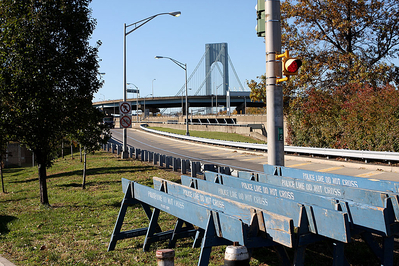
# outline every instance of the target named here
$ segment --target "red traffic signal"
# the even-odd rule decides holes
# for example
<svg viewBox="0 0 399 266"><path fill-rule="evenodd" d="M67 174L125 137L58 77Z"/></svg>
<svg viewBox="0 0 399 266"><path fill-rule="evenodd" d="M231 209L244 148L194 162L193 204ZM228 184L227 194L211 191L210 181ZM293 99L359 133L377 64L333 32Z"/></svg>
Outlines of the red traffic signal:
<svg viewBox="0 0 399 266"><path fill-rule="evenodd" d="M276 56L276 60L277 60L282 57L282 74L287 77L283 78L277 78L276 82L278 83L289 80L290 75L297 75L299 69L302 65L302 61L299 59L295 58L291 58L289 55L289 51L287 50L282 54L277 54Z"/></svg>
<svg viewBox="0 0 399 266"><path fill-rule="evenodd" d="M290 58L284 58L282 62L282 67L283 73L285 76L292 75L297 75L298 73L298 71L302 64L302 62L300 59Z"/></svg>

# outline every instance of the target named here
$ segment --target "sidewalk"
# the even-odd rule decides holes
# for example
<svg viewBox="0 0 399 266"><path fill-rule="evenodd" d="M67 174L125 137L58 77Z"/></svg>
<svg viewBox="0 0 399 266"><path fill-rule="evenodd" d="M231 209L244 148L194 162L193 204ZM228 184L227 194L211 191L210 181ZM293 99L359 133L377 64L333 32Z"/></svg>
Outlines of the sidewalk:
<svg viewBox="0 0 399 266"><path fill-rule="evenodd" d="M0 256L0 266L14 266L16 265L12 263L6 259Z"/></svg>

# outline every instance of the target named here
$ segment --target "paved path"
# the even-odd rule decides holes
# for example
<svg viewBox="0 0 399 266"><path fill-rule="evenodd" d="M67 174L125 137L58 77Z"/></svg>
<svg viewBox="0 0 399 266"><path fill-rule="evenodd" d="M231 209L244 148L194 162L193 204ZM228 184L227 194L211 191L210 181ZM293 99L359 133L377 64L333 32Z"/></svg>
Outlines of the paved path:
<svg viewBox="0 0 399 266"><path fill-rule="evenodd" d="M6 259L0 256L0 266L14 266L16 265Z"/></svg>

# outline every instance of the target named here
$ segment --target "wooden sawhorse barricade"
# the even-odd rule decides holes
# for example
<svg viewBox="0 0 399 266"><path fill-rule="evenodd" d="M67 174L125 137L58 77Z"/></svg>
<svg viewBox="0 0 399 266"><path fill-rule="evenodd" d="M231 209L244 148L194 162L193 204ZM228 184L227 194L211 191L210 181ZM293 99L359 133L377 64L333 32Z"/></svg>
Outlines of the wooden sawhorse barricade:
<svg viewBox="0 0 399 266"><path fill-rule="evenodd" d="M212 172L205 172L202 179L181 175L182 185L154 177L154 189L122 178L122 186L125 194L108 249L113 250L118 240L145 235L144 250L148 250L150 244L159 241L169 240L169 246L173 248L178 238L194 236L193 247L202 246L198 265L208 265L212 246L225 245L236 242L249 248L276 246L284 265L304 265L304 253L307 245L325 239L332 239L334 243L334 265L347 265L344 255L344 244L350 242L352 235L361 234L380 260L382 265L393 265L393 251L394 235L397 234L399 217L398 196L398 183L384 181L376 182L366 179L279 167L264 166L265 174L257 174L239 171L238 177ZM120 232L127 207L139 203L149 219L149 227ZM173 230L162 232L157 222L161 210L178 218ZM383 248L379 247L373 240L372 234L380 234L383 238ZM294 262L290 261L283 247L293 248L295 252ZM376 187L381 190L375 190L371 187Z"/></svg>
<svg viewBox="0 0 399 266"><path fill-rule="evenodd" d="M148 250L150 244L154 242L169 239L169 246L173 247L177 239L182 237L195 236L193 247L202 246L198 265L208 265L212 246L227 245L236 242L249 248L268 246L282 245L292 247L293 243L294 228L292 219L263 210L254 208L250 206L231 201L206 193L199 197L199 201L203 200L207 204L200 204L168 193L168 187L171 183L163 179L158 190L122 178L122 186L125 194L108 249L108 251L114 250L118 240L145 235L144 250ZM148 227L121 232L121 228L128 205L141 204L150 221ZM169 231L161 232L158 222L159 211L164 211L178 218L174 229ZM220 211L221 207L228 207L235 211L235 215ZM215 205L219 206L220 210L210 207ZM150 206L154 208L151 214ZM186 188L194 192L192 188ZM185 222L186 226L182 227Z"/></svg>

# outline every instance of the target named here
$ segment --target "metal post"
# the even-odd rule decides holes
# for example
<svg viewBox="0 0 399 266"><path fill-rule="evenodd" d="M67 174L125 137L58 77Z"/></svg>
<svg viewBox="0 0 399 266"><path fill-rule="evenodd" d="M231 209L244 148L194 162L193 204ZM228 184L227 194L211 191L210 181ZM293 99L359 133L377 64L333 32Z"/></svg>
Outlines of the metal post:
<svg viewBox="0 0 399 266"><path fill-rule="evenodd" d="M153 79L152 82L152 97L154 97L154 89L153 86L154 88L153 83L156 79Z"/></svg>
<svg viewBox="0 0 399 266"><path fill-rule="evenodd" d="M126 23L124 23L124 41L123 60L123 102L126 102L127 96L127 92L126 87L127 83L126 78L126 35ZM122 159L124 159L128 158L128 153L126 148L127 142L127 128L123 128L123 146L121 156Z"/></svg>
<svg viewBox="0 0 399 266"><path fill-rule="evenodd" d="M133 32L156 17L160 15L171 15L175 17L177 17L181 15L181 11L177 11L173 12L165 13L160 13L141 20L129 25L124 24L124 38L123 59L123 101L125 102L127 97L127 93L126 86L127 85L126 78L126 36ZM121 158L124 159L128 157L128 152L126 148L127 142L127 130L125 127L123 130L123 149ZM127 33L126 29L131 26L135 27L128 32Z"/></svg>
<svg viewBox="0 0 399 266"><path fill-rule="evenodd" d="M191 135L189 134L189 130L188 113L188 95L187 78L187 64L184 64L185 74L185 86L186 96L185 98L186 104L185 108L186 112L186 136L187 136Z"/></svg>
<svg viewBox="0 0 399 266"><path fill-rule="evenodd" d="M283 122L283 95L282 86L276 83L277 76L281 77L281 67L276 60L276 54L281 54L281 32L280 9L280 0L266 0L265 5L265 24L266 64L266 86L267 108L267 119L268 153L268 164L275 165L284 166L284 145Z"/></svg>

